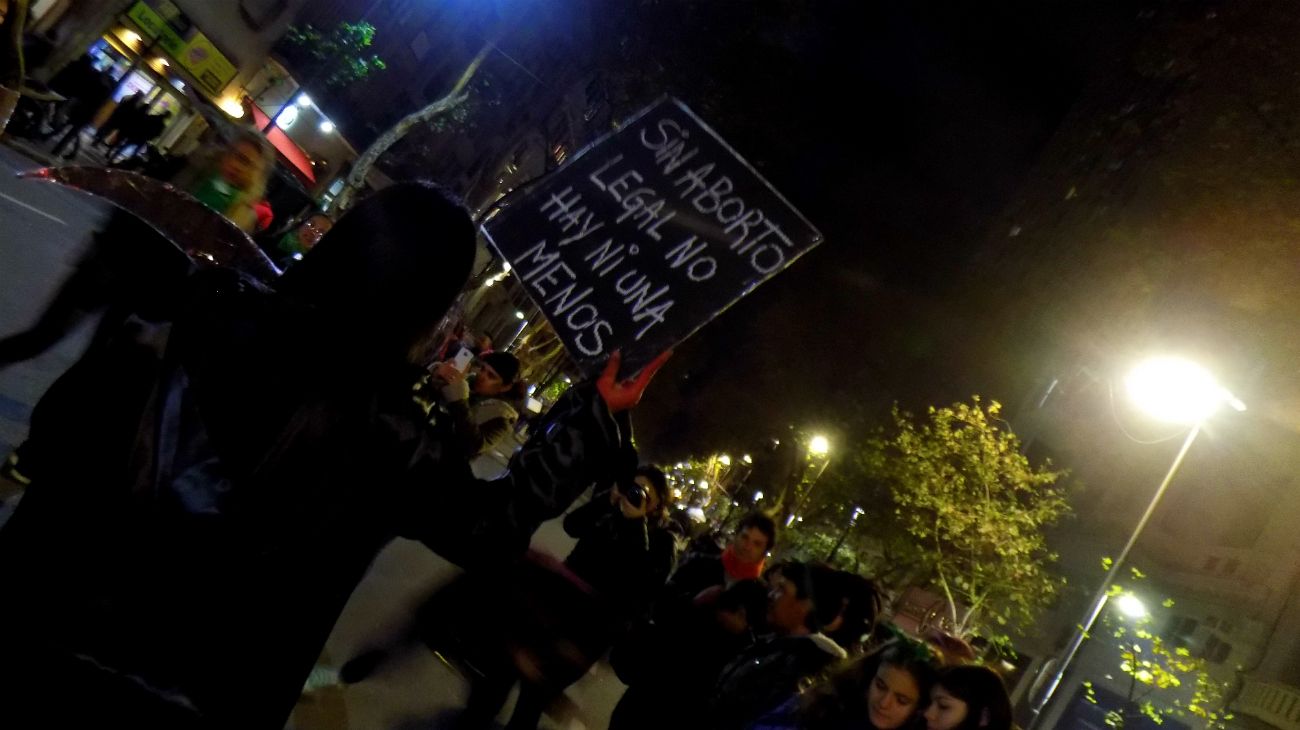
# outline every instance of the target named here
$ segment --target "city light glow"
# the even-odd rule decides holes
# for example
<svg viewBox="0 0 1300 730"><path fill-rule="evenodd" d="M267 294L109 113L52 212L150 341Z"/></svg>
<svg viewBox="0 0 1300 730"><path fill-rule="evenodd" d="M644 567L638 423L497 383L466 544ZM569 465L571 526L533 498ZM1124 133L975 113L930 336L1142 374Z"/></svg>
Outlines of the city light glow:
<svg viewBox="0 0 1300 730"><path fill-rule="evenodd" d="M1175 357L1161 357L1144 361L1135 367L1125 379L1127 392L1136 405L1153 417L1163 421L1189 425L1202 422L1226 402L1240 411L1246 407L1222 387L1207 370L1188 360Z"/></svg>
<svg viewBox="0 0 1300 730"><path fill-rule="evenodd" d="M827 454L831 448L828 440L825 436L819 435L815 435L810 440L808 449L810 454L820 456Z"/></svg>
<svg viewBox="0 0 1300 730"><path fill-rule="evenodd" d="M1144 603L1137 597L1130 593L1125 593L1117 597L1115 602L1118 610L1126 616L1132 619L1139 619L1147 616L1147 609Z"/></svg>

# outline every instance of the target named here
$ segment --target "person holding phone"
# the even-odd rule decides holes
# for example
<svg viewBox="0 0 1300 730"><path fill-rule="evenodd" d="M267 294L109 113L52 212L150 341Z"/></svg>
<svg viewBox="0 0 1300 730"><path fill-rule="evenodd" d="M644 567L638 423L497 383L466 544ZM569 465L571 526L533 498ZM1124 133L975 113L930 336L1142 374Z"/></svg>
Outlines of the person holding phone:
<svg viewBox="0 0 1300 730"><path fill-rule="evenodd" d="M467 457L471 458L488 451L500 443L512 432L519 417L518 412L506 399L518 399L523 382L518 380L520 364L516 356L503 352L492 352L474 359L467 349L461 349L450 360L433 364L430 373L430 385L437 386L437 401L442 415L450 420L457 438ZM431 417L438 418L431 408Z"/></svg>

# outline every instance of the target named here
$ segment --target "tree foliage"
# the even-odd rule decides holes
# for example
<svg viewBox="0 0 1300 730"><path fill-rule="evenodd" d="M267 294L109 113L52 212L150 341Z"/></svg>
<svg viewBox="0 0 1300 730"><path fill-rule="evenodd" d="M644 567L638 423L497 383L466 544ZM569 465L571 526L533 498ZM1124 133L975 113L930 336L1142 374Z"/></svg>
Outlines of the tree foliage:
<svg viewBox="0 0 1300 730"><path fill-rule="evenodd" d="M374 41L375 27L366 21L356 23L342 22L332 30L322 31L309 24L291 27L285 37L289 55L309 61L316 70L316 76L330 89L341 89L364 79L372 74L388 68L380 56L369 51Z"/></svg>
<svg viewBox="0 0 1300 730"><path fill-rule="evenodd" d="M1123 728L1129 720L1144 716L1158 724L1171 717L1198 720L1201 727L1211 730L1223 729L1233 715L1225 709L1228 686L1211 674L1204 658L1194 656L1188 648L1169 641L1152 630L1153 615L1149 612L1139 618L1118 618L1108 611L1102 615L1103 635L1113 640L1118 651L1118 669L1127 679L1127 691L1123 706L1106 712L1106 723L1113 728ZM1097 703L1093 683L1084 682L1085 696L1090 702ZM1115 584L1108 594L1113 599L1128 592L1123 585ZM1132 572L1134 583L1146 577L1134 568ZM1166 608L1173 607L1173 600L1166 599L1162 605Z"/></svg>
<svg viewBox="0 0 1300 730"><path fill-rule="evenodd" d="M1065 472L1052 470L1050 462L1036 469L1021 452L1019 441L999 417L1001 405L974 397L971 402L930 409L921 420L894 407L892 427L868 441L859 457L866 465L865 471L889 490L896 523L913 541L913 560L925 582L942 593L949 605L950 629L960 635L978 633L992 640L1005 638L1006 626L1029 626L1065 582L1049 570L1057 555L1049 549L1043 530L1071 512L1058 482Z"/></svg>

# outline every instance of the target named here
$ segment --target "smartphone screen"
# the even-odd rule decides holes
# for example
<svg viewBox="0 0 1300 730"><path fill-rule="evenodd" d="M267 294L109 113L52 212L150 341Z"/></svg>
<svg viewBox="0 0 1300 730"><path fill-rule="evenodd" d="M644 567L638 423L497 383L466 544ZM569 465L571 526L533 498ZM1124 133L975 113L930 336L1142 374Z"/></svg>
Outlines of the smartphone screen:
<svg viewBox="0 0 1300 730"><path fill-rule="evenodd" d="M462 347L453 359L453 364L456 369L464 373L472 361L474 356L472 351L466 347Z"/></svg>

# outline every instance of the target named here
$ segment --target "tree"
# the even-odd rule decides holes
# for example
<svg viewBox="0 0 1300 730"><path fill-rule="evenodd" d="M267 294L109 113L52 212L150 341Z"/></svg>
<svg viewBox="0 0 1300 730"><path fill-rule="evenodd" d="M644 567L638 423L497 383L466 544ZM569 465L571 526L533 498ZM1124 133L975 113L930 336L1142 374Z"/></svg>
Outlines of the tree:
<svg viewBox="0 0 1300 730"><path fill-rule="evenodd" d="M292 60L307 61L315 70L315 77L331 89L341 89L387 68L386 64L379 56L368 51L374 41L375 27L366 21L356 23L342 22L331 31L324 32L309 24L299 27L291 27L285 37L285 54Z"/></svg>
<svg viewBox="0 0 1300 730"><path fill-rule="evenodd" d="M454 85L445 95L422 108L408 114L381 135L360 155L346 179L344 188L334 201L335 210L346 210L357 192L364 188L366 176L380 157L418 125L428 123L462 104L467 97L466 88L495 46L495 41L489 39L463 71Z"/></svg>
<svg viewBox="0 0 1300 730"><path fill-rule="evenodd" d="M26 70L22 44L29 10L29 0L8 0L3 7L3 16L0 20L0 85L14 91L18 91L26 79Z"/></svg>
<svg viewBox="0 0 1300 730"><path fill-rule="evenodd" d="M4 15L0 20L0 134L4 131L17 104L26 74L22 45L22 41L28 10L27 0L10 0L3 8Z"/></svg>
<svg viewBox="0 0 1300 730"><path fill-rule="evenodd" d="M992 641L1005 643L1007 626L1029 626L1065 583L1048 570L1057 557L1048 547L1043 530L1071 512L1058 482L1065 472L1052 470L1050 462L1036 469L1020 451L1018 439L999 417L1001 407L996 401L983 404L977 395L972 401L941 408L930 407L922 420L894 407L892 428L869 439L859 457L867 474L889 490L896 522L914 542L911 558L924 583L940 591L947 600L949 629L959 635L979 634Z"/></svg>
<svg viewBox="0 0 1300 730"><path fill-rule="evenodd" d="M1168 717L1188 719L1197 718L1205 730L1221 730L1233 716L1225 709L1228 684L1213 677L1204 658L1194 657L1188 648L1159 635L1152 630L1153 615L1148 611L1137 617L1118 618L1109 611L1102 615L1103 631L1114 641L1118 654L1118 668L1127 678L1127 690L1122 707L1108 710L1105 720L1110 727L1123 728L1130 720L1145 716L1159 725ZM1123 585L1115 584L1108 592L1112 600L1131 594ZM1093 682L1084 682L1085 699L1098 705ZM1134 568L1132 573L1135 584L1146 577ZM1167 598L1161 605L1168 610L1175 603Z"/></svg>

